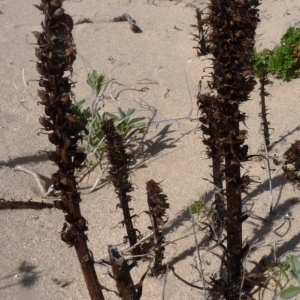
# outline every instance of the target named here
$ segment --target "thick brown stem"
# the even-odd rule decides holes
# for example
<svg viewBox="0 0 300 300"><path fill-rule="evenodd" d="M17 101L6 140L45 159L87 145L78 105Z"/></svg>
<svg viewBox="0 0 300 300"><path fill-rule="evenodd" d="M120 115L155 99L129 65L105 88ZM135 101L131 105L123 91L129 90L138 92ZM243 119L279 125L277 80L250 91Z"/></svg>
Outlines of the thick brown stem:
<svg viewBox="0 0 300 300"><path fill-rule="evenodd" d="M125 192L125 194L119 196L120 198L120 202L122 207L123 217L124 222L127 234L128 234L128 238L130 246L132 246L136 244L137 242L136 230L133 225L132 221L132 217L130 214L130 210L127 197Z"/></svg>
<svg viewBox="0 0 300 300"><path fill-rule="evenodd" d="M49 208L47 209L55 207L50 203L38 202L24 201L20 201L10 200L0 199L0 210L11 209L32 209L39 210Z"/></svg>
<svg viewBox="0 0 300 300"><path fill-rule="evenodd" d="M221 231L224 224L225 216L225 205L224 200L222 196L223 190L222 176L221 169L221 162L222 162L220 150L218 150L214 147L212 147L212 152L213 174L213 180L215 191L215 199L214 203L216 211L216 216L215 214L214 219L215 225L214 223L215 230L218 236Z"/></svg>
<svg viewBox="0 0 300 300"><path fill-rule="evenodd" d="M122 299L123 300L139 300L140 298L138 291L136 289L130 273L130 268L127 263L123 256L120 255L117 249L117 248L109 246L108 249L111 264L114 278L116 283L117 288Z"/></svg>
<svg viewBox="0 0 300 300"><path fill-rule="evenodd" d="M102 288L98 280L96 272L94 266L94 260L91 251L87 248L86 235L82 232L77 232L75 244L75 248L79 262L80 262L81 267L85 280L89 293L91 300L103 300L105 299L102 292Z"/></svg>
<svg viewBox="0 0 300 300"><path fill-rule="evenodd" d="M242 214L241 193L239 192L240 172L240 167L239 162L231 151L225 156L226 174L230 178L226 183L227 214L226 223L227 245L227 280L228 286L226 299L231 300L238 300L241 286L242 274L242 219L241 221Z"/></svg>

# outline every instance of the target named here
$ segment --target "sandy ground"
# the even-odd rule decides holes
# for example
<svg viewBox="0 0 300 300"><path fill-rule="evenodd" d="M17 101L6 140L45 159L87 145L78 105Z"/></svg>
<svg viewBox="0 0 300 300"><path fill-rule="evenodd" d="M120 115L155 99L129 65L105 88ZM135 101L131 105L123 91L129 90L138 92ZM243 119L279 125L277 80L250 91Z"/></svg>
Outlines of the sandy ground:
<svg viewBox="0 0 300 300"><path fill-rule="evenodd" d="M77 100L86 99L90 104L91 92L86 83L87 73L95 69L112 76L122 85L115 85L112 91L118 102L108 99L103 110L115 112L118 106L124 108L135 107L138 115L153 118L146 139L146 152L148 156L145 167L135 170L131 178L135 187L132 206L137 214L146 209L145 182L152 179L160 183L170 202L169 221L166 226L167 238L171 243L166 250L166 257L184 279L190 282L201 284L195 265L196 252L187 207L201 195L213 189L203 178L210 178L210 161L206 159L197 120L197 110L195 97L198 91L198 82L203 74L202 69L210 63L206 60L197 58L191 34L195 23L195 7L204 7L204 1L100 0L65 1L64 7L76 22L84 17L91 19L93 23L76 25L73 34L79 55L74 66L76 86L74 90ZM41 195L33 177L13 170L16 165L21 165L39 173L48 185L50 174L56 170L43 151L52 149L46 137L40 133L39 116L43 114L43 108L37 105L37 82L31 81L28 86L24 82L40 78L35 70L34 38L31 32L39 29L43 17L31 4L38 4L38 0L0 0L0 90L1 95L0 118L0 198L8 199L41 201ZM64 222L62 212L54 210L32 211L0 211L0 299L9 300L89 299L74 249L70 249L60 240L59 233ZM273 195L278 207L272 216L268 216L269 202L267 175L264 162L251 161L244 167L256 181L245 201L254 203L253 212L269 221L264 223L255 219L248 220L244 227L244 237L251 243L257 240L262 245L249 258L258 262L263 255L270 255L274 242L279 241L277 253L278 258L288 251L296 252L300 240L298 214L300 210L298 192L283 178L280 167L273 171ZM112 185L106 185L89 195L88 188L92 186L98 174L94 172L82 185L83 200L82 205L83 214L89 223L89 244L96 260L107 256L107 244L121 244L125 233L124 229L115 227L121 219L120 211L115 212L117 201ZM273 151L281 155L298 136L299 99L300 91L299 79L287 83L273 78L274 84L268 88L272 96L268 100L270 112L270 123L273 128L272 141L278 141ZM259 49L274 46L289 26L299 25L300 7L296 0L264 0L260 8L261 21L257 33L257 45ZM143 299L161 299L165 289L164 299L203 299L198 290L188 287L169 273L166 280L147 277L144 284ZM247 113L248 143L251 153L256 153L263 141L259 131L259 92L253 92L251 100L241 108ZM127 12L137 21L143 32L135 35L126 23L111 23L112 18ZM203 250L203 263L206 274L217 272L218 264ZM114 283L105 267L96 267L102 285L114 288ZM135 225L144 233L149 224L145 214L141 214ZM132 271L136 283L148 265L141 262L139 268ZM288 222L277 231L286 213L293 218L288 233ZM64 288L53 282L55 279L72 283ZM105 293L106 299L116 299L115 294ZM273 293L266 293L264 299L272 299ZM198 232L199 242L203 237L203 233ZM249 262L248 269L252 269L254 265Z"/></svg>

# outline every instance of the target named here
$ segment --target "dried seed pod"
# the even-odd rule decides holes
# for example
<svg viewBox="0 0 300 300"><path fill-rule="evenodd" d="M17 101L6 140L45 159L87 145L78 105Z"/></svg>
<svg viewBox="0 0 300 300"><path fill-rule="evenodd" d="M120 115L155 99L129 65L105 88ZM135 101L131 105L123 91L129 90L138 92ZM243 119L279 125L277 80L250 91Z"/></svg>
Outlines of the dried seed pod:
<svg viewBox="0 0 300 300"><path fill-rule="evenodd" d="M62 210L65 212L67 211L67 206L65 202L60 200L54 200L54 205L57 209Z"/></svg>
<svg viewBox="0 0 300 300"><path fill-rule="evenodd" d="M77 52L76 47L72 45L70 47L66 49L65 54L66 55L69 62L70 63L71 63L75 60Z"/></svg>
<svg viewBox="0 0 300 300"><path fill-rule="evenodd" d="M38 103L44 104L42 105L47 105L49 102L49 96L46 91L42 90L38 90L38 96L40 97L41 101Z"/></svg>
<svg viewBox="0 0 300 300"><path fill-rule="evenodd" d="M51 175L51 180L52 184L56 185L60 180L60 177L58 172L54 173Z"/></svg>
<svg viewBox="0 0 300 300"><path fill-rule="evenodd" d="M53 125L50 120L45 117L40 117L39 120L40 124L46 129L44 130L51 130L53 129Z"/></svg>
<svg viewBox="0 0 300 300"><path fill-rule="evenodd" d="M59 154L55 151L49 151L48 153L49 159L57 164L61 163L60 162L60 154Z"/></svg>
<svg viewBox="0 0 300 300"><path fill-rule="evenodd" d="M50 90L50 84L48 80L41 78L39 81L39 86L45 88L47 91Z"/></svg>
<svg viewBox="0 0 300 300"><path fill-rule="evenodd" d="M46 72L44 65L43 64L38 62L36 65L36 69L39 74L44 76L45 75L47 74L47 70Z"/></svg>
<svg viewBox="0 0 300 300"><path fill-rule="evenodd" d="M64 93L66 92L62 93L60 97L60 101L61 101L65 104L71 104L71 100L70 93Z"/></svg>
<svg viewBox="0 0 300 300"><path fill-rule="evenodd" d="M284 172L284 176L288 179L299 189L300 187L300 140L296 140L291 146L284 154L285 161L284 164L282 168Z"/></svg>
<svg viewBox="0 0 300 300"><path fill-rule="evenodd" d="M87 134L89 133L86 127L86 123L85 120L79 118L75 116L68 116L68 120L67 125L69 128L74 128L79 131L84 131L86 135Z"/></svg>
<svg viewBox="0 0 300 300"><path fill-rule="evenodd" d="M46 105L45 108L45 115L51 118L52 118L53 114L55 111L54 107L49 105L45 104Z"/></svg>
<svg viewBox="0 0 300 300"><path fill-rule="evenodd" d="M56 145L58 145L60 142L60 138L58 134L57 136L57 134L53 132L52 134L51 132L48 136L49 141L53 144Z"/></svg>
<svg viewBox="0 0 300 300"><path fill-rule="evenodd" d="M73 182L70 178L66 177L65 177L60 180L60 184L66 187L68 186L69 187L73 186Z"/></svg>
<svg viewBox="0 0 300 300"><path fill-rule="evenodd" d="M81 200L80 193L76 192L72 192L70 193L66 192L69 194L69 197L72 201L73 202L77 204L81 202Z"/></svg>
<svg viewBox="0 0 300 300"><path fill-rule="evenodd" d="M78 168L80 167L85 160L87 156L86 153L78 152L79 153L75 153L73 163L74 161L74 166Z"/></svg>
<svg viewBox="0 0 300 300"><path fill-rule="evenodd" d="M38 10L43 11L44 8L42 7L44 7L43 4L39 5L33 4L33 6L35 6Z"/></svg>
<svg viewBox="0 0 300 300"><path fill-rule="evenodd" d="M66 137L65 136L63 143L63 147L66 151L67 150L71 147L73 146L71 139L70 139Z"/></svg>
<svg viewBox="0 0 300 300"><path fill-rule="evenodd" d="M42 52L40 48L35 48L35 53L36 57L40 60L43 60L44 58L43 52Z"/></svg>
<svg viewBox="0 0 300 300"><path fill-rule="evenodd" d="M74 246L76 239L76 238L73 233L72 233L70 229L69 230L61 233L61 239L67 244L71 247Z"/></svg>
<svg viewBox="0 0 300 300"><path fill-rule="evenodd" d="M41 39L42 36L44 36L44 34L37 31L32 31L32 32L34 36L37 40Z"/></svg>
<svg viewBox="0 0 300 300"><path fill-rule="evenodd" d="M76 219L74 215L70 213L66 215L65 216L66 223L67 222L71 224L75 224L76 223Z"/></svg>
<svg viewBox="0 0 300 300"><path fill-rule="evenodd" d="M87 221L82 217L76 222L76 226L78 230L84 232L82 231L87 231L88 229L87 225Z"/></svg>
<svg viewBox="0 0 300 300"><path fill-rule="evenodd" d="M53 7L57 7L61 6L64 0L51 0L50 3L51 6Z"/></svg>
<svg viewBox="0 0 300 300"><path fill-rule="evenodd" d="M53 13L53 16L56 17L60 16L66 11L64 10L65 9L60 8L56 9Z"/></svg>

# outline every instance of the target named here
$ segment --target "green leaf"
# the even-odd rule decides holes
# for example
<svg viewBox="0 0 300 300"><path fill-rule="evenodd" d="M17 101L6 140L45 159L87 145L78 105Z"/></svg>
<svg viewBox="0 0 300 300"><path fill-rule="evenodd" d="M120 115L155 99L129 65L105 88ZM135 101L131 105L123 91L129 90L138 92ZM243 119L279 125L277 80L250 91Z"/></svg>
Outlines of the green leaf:
<svg viewBox="0 0 300 300"><path fill-rule="evenodd" d="M112 113L106 112L106 115L114 121L114 120L118 120L119 118L119 117Z"/></svg>
<svg viewBox="0 0 300 300"><path fill-rule="evenodd" d="M94 72L88 74L87 82L95 92L97 96L99 94L103 86L105 86L108 82L109 84L109 80L107 80L104 74L100 74L95 70L92 71Z"/></svg>
<svg viewBox="0 0 300 300"><path fill-rule="evenodd" d="M143 123L138 123L141 121L146 119L142 117L140 118L135 118L129 121L128 124L129 125L133 125L133 123L135 127L139 126L139 125L143 124L144 127L146 125Z"/></svg>
<svg viewBox="0 0 300 300"><path fill-rule="evenodd" d="M296 257L292 255L290 258L291 268L290 272L293 277L298 281L300 281L300 262L297 257Z"/></svg>
<svg viewBox="0 0 300 300"><path fill-rule="evenodd" d="M135 109L133 108L128 108L126 115L126 117L131 116L135 111Z"/></svg>
<svg viewBox="0 0 300 300"><path fill-rule="evenodd" d="M86 100L84 99L81 100L76 102L75 106L76 106L80 109L81 109Z"/></svg>
<svg viewBox="0 0 300 300"><path fill-rule="evenodd" d="M283 299L289 299L294 297L300 293L300 287L292 286L290 287L289 287L281 292L280 295Z"/></svg>
<svg viewBox="0 0 300 300"><path fill-rule="evenodd" d="M120 116L121 116L122 119L126 117L125 113L124 113L120 107L118 107L118 111Z"/></svg>
<svg viewBox="0 0 300 300"><path fill-rule="evenodd" d="M300 42L300 29L295 27L289 27L286 32L282 37L281 40L281 44L286 44L290 46L290 45L295 44Z"/></svg>

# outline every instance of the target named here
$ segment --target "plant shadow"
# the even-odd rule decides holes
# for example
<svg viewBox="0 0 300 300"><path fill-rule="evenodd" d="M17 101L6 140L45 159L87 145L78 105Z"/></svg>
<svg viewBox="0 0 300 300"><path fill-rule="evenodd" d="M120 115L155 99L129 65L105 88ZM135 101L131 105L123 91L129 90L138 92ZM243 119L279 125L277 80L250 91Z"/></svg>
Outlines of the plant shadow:
<svg viewBox="0 0 300 300"><path fill-rule="evenodd" d="M16 285L20 285L24 287L29 288L33 286L38 280L40 276L41 271L36 270L37 266L36 266L25 260L19 265L19 266L16 271L8 275L4 276L0 278L0 282L3 281L14 281L14 283L9 283L0 287L0 289L5 289ZM18 277L17 281L13 280Z"/></svg>
<svg viewBox="0 0 300 300"><path fill-rule="evenodd" d="M29 155L25 156L17 157L13 159L9 159L8 161L0 161L0 167L2 166L6 166L10 168L13 168L17 166L18 165L28 164L31 163L37 163L42 162L49 161L49 159L46 153L41 153L37 154Z"/></svg>
<svg viewBox="0 0 300 300"><path fill-rule="evenodd" d="M183 136L177 139L169 136L169 135L177 131L171 129L171 124L165 126L153 137L144 141L135 149L134 149L129 153L131 161L130 162L130 167L131 171L147 167L147 163L151 160L159 159L159 154L163 151L167 149L172 149L176 148L178 142ZM108 174L102 178L101 177L101 181L93 191L99 190L110 183L110 178ZM91 188L91 185L84 188L87 189ZM130 144L128 147L130 148Z"/></svg>

